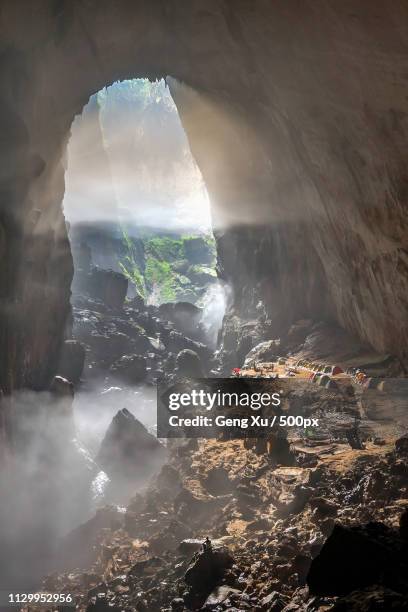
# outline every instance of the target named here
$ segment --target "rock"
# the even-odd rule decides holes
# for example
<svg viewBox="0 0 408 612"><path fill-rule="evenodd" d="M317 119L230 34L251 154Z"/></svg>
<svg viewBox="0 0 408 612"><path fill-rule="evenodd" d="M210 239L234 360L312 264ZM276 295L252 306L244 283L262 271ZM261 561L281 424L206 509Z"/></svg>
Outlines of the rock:
<svg viewBox="0 0 408 612"><path fill-rule="evenodd" d="M162 490L169 490L172 496L176 496L182 487L182 482L179 474L177 470L172 466L166 463L162 468L160 472L157 477L157 486Z"/></svg>
<svg viewBox="0 0 408 612"><path fill-rule="evenodd" d="M187 271L190 266L190 262L186 259L183 259L178 261L173 264L173 270L181 274L185 275Z"/></svg>
<svg viewBox="0 0 408 612"><path fill-rule="evenodd" d="M119 309L123 307L124 301L127 293L128 285L128 279L121 273L110 270L105 270L101 268L94 267L89 275L87 287L90 295L101 300L110 307L115 309Z"/></svg>
<svg viewBox="0 0 408 612"><path fill-rule="evenodd" d="M380 584L390 588L408 590L407 579L407 567L405 563L405 557L401 550L401 541L397 533L382 523L369 523L365 526L347 527L337 524L324 544L320 552L313 560L307 578L307 583L312 594L344 596L354 590L364 588L371 585Z"/></svg>
<svg viewBox="0 0 408 612"><path fill-rule="evenodd" d="M159 312L162 317L172 322L178 330L187 336L194 338L202 336L202 331L199 325L202 314L202 309L189 302L177 302L175 303L164 303L159 306Z"/></svg>
<svg viewBox="0 0 408 612"><path fill-rule="evenodd" d="M278 591L273 591L270 593L261 600L261 604L267 612L281 612L284 608L287 602L287 598L281 595Z"/></svg>
<svg viewBox="0 0 408 612"><path fill-rule="evenodd" d="M407 541L408 539L408 508L406 508L400 516L399 527L400 534L403 539Z"/></svg>
<svg viewBox="0 0 408 612"><path fill-rule="evenodd" d="M322 521L320 517L317 517L320 530L323 534L327 537L331 534L334 528L335 524L335 520L331 517L324 518Z"/></svg>
<svg viewBox="0 0 408 612"><path fill-rule="evenodd" d="M303 585L306 581L307 575L309 571L312 562L312 558L310 556L302 554L297 554L294 559L292 565L293 569L298 575L299 583Z"/></svg>
<svg viewBox="0 0 408 612"><path fill-rule="evenodd" d="M179 543L178 551L181 555L186 556L191 556L196 553L202 550L202 540L198 539L186 539Z"/></svg>
<svg viewBox="0 0 408 612"><path fill-rule="evenodd" d="M322 497L312 497L309 501L310 505L319 517L324 518L330 516L336 516L337 512L337 506L333 503L326 499Z"/></svg>
<svg viewBox="0 0 408 612"><path fill-rule="evenodd" d="M101 594L96 597L93 597L88 604L87 609L86 607L86 612L122 612L122 608L111 604L107 598L105 594Z"/></svg>
<svg viewBox="0 0 408 612"><path fill-rule="evenodd" d="M52 394L58 398L74 398L74 388L72 382L69 381L61 376L55 376L50 386L50 390Z"/></svg>
<svg viewBox="0 0 408 612"><path fill-rule="evenodd" d="M275 361L276 357L276 353L279 347L279 346L276 340L268 340L270 341L265 341L258 344L250 350L245 357L243 367L246 368L252 367L257 362L266 362Z"/></svg>
<svg viewBox="0 0 408 612"><path fill-rule="evenodd" d="M346 597L339 598L330 609L331 612L408 612L408 599L407 595L403 595L390 589L375 586L364 590L355 591Z"/></svg>
<svg viewBox="0 0 408 612"><path fill-rule="evenodd" d="M408 435L404 435L395 441L395 450L398 455L403 456L407 456L408 454Z"/></svg>
<svg viewBox="0 0 408 612"><path fill-rule="evenodd" d="M150 557L150 558L137 562L131 567L129 571L129 575L133 577L138 577L148 575L150 576L155 574L159 568L163 565L163 560L159 557Z"/></svg>
<svg viewBox="0 0 408 612"><path fill-rule="evenodd" d="M181 598L174 598L170 603L171 610L174 610L174 612L182 612L184 609L184 600Z"/></svg>
<svg viewBox="0 0 408 612"><path fill-rule="evenodd" d="M230 596L234 594L239 595L241 592L237 589L225 585L216 587L210 594L205 601L203 608L205 610L213 610L219 605L226 601Z"/></svg>
<svg viewBox="0 0 408 612"><path fill-rule="evenodd" d="M124 355L112 364L110 371L120 379L130 384L134 384L143 381L147 377L146 362L146 358L140 355L131 354L133 355Z"/></svg>
<svg viewBox="0 0 408 612"><path fill-rule="evenodd" d="M261 531L262 532L270 533L273 527L273 522L266 518L258 518L248 523L246 527L246 531L251 532Z"/></svg>
<svg viewBox="0 0 408 612"><path fill-rule="evenodd" d="M96 559L98 552L96 545L99 540L102 529L115 531L123 526L123 515L115 508L111 506L107 506L98 510L92 518L70 532L62 541L60 557L60 562L63 567L71 568L76 567L86 567L92 564Z"/></svg>
<svg viewBox="0 0 408 612"><path fill-rule="evenodd" d="M145 427L125 408L115 415L102 441L96 461L111 478L124 479L135 481L147 477L155 472L165 460L166 452L156 437L149 433Z"/></svg>
<svg viewBox="0 0 408 612"><path fill-rule="evenodd" d="M234 486L229 477L228 472L226 469L220 466L221 467L213 467L208 470L206 477L203 483L208 492L214 495L224 494L233 490Z"/></svg>
<svg viewBox="0 0 408 612"><path fill-rule="evenodd" d="M197 353L192 350L184 349L178 353L176 359L176 363L175 372L177 376L191 378L200 378L204 377L204 372L200 358Z"/></svg>
<svg viewBox="0 0 408 612"><path fill-rule="evenodd" d="M187 526L185 521L183 522L173 519L162 529L157 532L149 541L149 546L150 550L158 554L164 553L167 551L173 551L177 550L180 541L185 539L192 535L189 527Z"/></svg>
<svg viewBox="0 0 408 612"><path fill-rule="evenodd" d="M168 337L165 341L167 351L173 352L177 355L181 350L188 349L195 352L200 358L204 364L207 364L212 355L212 351L204 344L191 339L176 331L176 330L169 331Z"/></svg>
<svg viewBox="0 0 408 612"><path fill-rule="evenodd" d="M131 300L127 301L128 306L137 310L145 310L146 307L144 299L139 295L135 295Z"/></svg>
<svg viewBox="0 0 408 612"><path fill-rule="evenodd" d="M194 592L201 593L208 593L213 589L222 578L225 573L234 563L234 558L227 549L218 549L216 550L205 550L195 555L184 576L185 581L191 588Z"/></svg>
<svg viewBox="0 0 408 612"><path fill-rule="evenodd" d="M116 330L110 332L100 333L95 330L89 334L85 333L81 333L81 341L88 345L90 347L92 357L98 362L106 367L122 356L132 352L132 343L129 336Z"/></svg>
<svg viewBox="0 0 408 612"><path fill-rule="evenodd" d="M59 363L57 370L58 374L74 384L77 384L80 380L83 371L85 359L85 350L82 344L76 340L67 340L63 343Z"/></svg>
<svg viewBox="0 0 408 612"><path fill-rule="evenodd" d="M219 507L222 502L222 498L217 498L210 496L200 496L195 494L187 488L182 488L175 498L173 505L178 518L185 523L196 523L207 519L212 516L216 508Z"/></svg>

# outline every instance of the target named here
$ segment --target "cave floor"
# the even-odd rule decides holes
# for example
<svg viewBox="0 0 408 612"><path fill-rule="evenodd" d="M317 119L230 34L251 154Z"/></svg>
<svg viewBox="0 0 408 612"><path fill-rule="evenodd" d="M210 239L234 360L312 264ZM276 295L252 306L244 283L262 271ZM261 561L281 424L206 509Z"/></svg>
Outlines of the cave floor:
<svg viewBox="0 0 408 612"><path fill-rule="evenodd" d="M119 515L120 527L113 529L108 519L103 530L90 521L84 533L83 545L94 546L93 559L88 568L74 569L49 577L43 585L49 589L73 592L79 598L78 610L97 610L102 601L113 608L105 609L152 612L189 609L262 611L266 610L317 611L331 610L340 599L333 595L313 598L305 584L309 565L338 521L347 526L358 525L372 521L382 521L388 528L397 529L401 513L408 503L406 462L395 452L395 441L404 426L396 426L392 419L376 421L361 415L361 396L351 402L361 418L362 449L352 448L339 434L311 444L296 431L288 437L296 461L291 465L279 464L273 452L259 452L242 440L190 440L186 446L171 444L171 461L144 495L136 495L123 515ZM191 559L207 536L211 539L214 550L228 549L235 561L217 586L202 593L190 589L190 596L183 577L191 565ZM336 433L336 419L340 416L355 419L349 406L343 406L344 413L336 403L328 430ZM327 391L312 384L318 403L327 401ZM189 607L183 608L183 597L190 602ZM287 365L276 369L283 375Z"/></svg>

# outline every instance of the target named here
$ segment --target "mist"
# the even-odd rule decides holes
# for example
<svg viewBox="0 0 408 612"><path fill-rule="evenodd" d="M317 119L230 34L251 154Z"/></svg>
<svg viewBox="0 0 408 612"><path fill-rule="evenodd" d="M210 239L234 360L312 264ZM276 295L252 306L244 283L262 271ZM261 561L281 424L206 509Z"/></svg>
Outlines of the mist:
<svg viewBox="0 0 408 612"><path fill-rule="evenodd" d="M0 588L34 587L42 577L55 568L56 560L61 551L61 541L71 530L92 517L97 509L108 504L123 505L149 481L142 465L134 480L119 489L111 487L111 480L95 461L102 440L113 417L124 406L151 430L155 430L155 390L144 387L124 389L118 386L105 387L101 384L90 390L78 391L74 397L56 397L52 392L35 392L27 390L15 392L13 396L2 400L8 428L15 446L0 467L0 546L3 552L0 567Z"/></svg>
<svg viewBox="0 0 408 612"><path fill-rule="evenodd" d="M76 430L79 437L93 454L97 452L101 441L112 419L119 409L126 408L150 431L154 433L156 426L156 392L155 388L143 385L131 386L124 386L122 381L110 381L109 386L102 380L93 381L92 389L80 388L76 394L73 403L73 413Z"/></svg>
<svg viewBox="0 0 408 612"><path fill-rule="evenodd" d="M224 315L226 310L226 306L231 297L231 289L228 285L218 282L208 287L208 288L201 302L202 311L201 322L205 331L208 344L213 348L217 346L219 330L221 329Z"/></svg>

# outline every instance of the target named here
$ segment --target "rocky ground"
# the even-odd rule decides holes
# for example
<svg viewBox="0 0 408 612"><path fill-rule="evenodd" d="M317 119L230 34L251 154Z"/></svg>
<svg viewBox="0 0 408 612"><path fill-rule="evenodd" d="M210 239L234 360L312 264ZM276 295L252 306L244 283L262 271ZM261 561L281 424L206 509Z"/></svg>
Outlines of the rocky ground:
<svg viewBox="0 0 408 612"><path fill-rule="evenodd" d="M53 591L73 592L78 598L80 610L148 611L171 610L251 610L256 611L407 610L406 536L407 507L407 438L402 438L396 445L386 439L380 444L367 443L365 451L345 447L336 453L319 450L315 453L316 464L312 467L276 465L273 455L258 454L241 441L206 441L173 448L170 462L164 467L145 495L136 496L123 514L112 508L100 510L96 517L81 528L81 547L93 550L93 558L87 567L77 567L72 557L70 571L48 577L43 587ZM212 542L207 548L204 541L208 537Z"/></svg>
<svg viewBox="0 0 408 612"><path fill-rule="evenodd" d="M94 516L63 538L54 572L43 581L44 591L74 593L79 611L149 612L194 610L284 612L408 610L407 554L407 469L408 445L401 389L388 394L357 384L353 374L332 385L320 386L296 377L291 364L314 357L324 363L341 363L342 367L362 365L370 377L398 373L399 364L388 356L373 355L367 347L352 345L351 340L326 324L301 321L279 339L272 338L268 322L263 315L245 324L233 316L225 321L220 350L215 354L206 346L198 309L186 304L146 307L141 300L125 301L126 285L121 274L94 269L86 273L87 290L73 293L72 337L66 343L59 373L81 386L118 385L129 388L142 382L148 385L180 376L231 375L230 366L245 368L240 375L259 376L258 361L271 364L274 372L282 376L283 410L289 414L319 417L320 427L313 432L294 427L283 434L271 434L267 439L158 441L120 404L95 459L95 467L108 473L114 493L124 477L129 485L146 463L157 476L124 507L110 505L99 508Z"/></svg>

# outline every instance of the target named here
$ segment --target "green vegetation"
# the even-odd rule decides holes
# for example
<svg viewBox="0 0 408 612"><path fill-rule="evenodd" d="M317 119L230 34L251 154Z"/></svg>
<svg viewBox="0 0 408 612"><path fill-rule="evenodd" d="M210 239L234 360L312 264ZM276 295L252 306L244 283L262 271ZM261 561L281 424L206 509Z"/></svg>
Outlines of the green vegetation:
<svg viewBox="0 0 408 612"><path fill-rule="evenodd" d="M125 254L123 257L122 261L119 261L119 266L123 273L134 286L137 294L144 299L146 299L147 295L145 280L143 275L137 263L137 252L133 241L129 236L126 229L122 228L123 241L125 249Z"/></svg>
<svg viewBox="0 0 408 612"><path fill-rule="evenodd" d="M183 259L184 255L184 248L183 239L177 239L166 237L156 237L148 240L145 246L146 253L155 258L170 262Z"/></svg>
<svg viewBox="0 0 408 612"><path fill-rule="evenodd" d="M213 282L216 277L215 265L216 257L215 241L212 235L162 235L155 233L145 234L138 238L132 239L126 230L122 228L123 236L123 251L119 264L122 271L134 286L137 293L149 302L157 304L182 300L187 300L195 303L202 296L207 284ZM140 260L140 253L136 246L136 241L142 241L144 253L143 263Z"/></svg>
<svg viewBox="0 0 408 612"><path fill-rule="evenodd" d="M172 271L170 264L165 261L161 261L149 255L146 262L145 277L147 285L157 296L159 302L170 302L176 300L176 276Z"/></svg>

